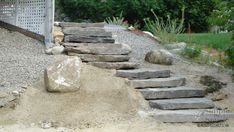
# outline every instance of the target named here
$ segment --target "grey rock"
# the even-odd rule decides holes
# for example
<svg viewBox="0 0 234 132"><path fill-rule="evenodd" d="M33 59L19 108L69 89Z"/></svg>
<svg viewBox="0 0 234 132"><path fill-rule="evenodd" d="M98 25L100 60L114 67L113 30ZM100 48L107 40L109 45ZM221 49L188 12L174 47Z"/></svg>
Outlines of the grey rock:
<svg viewBox="0 0 234 132"><path fill-rule="evenodd" d="M116 76L130 79L132 80L133 79L143 79L158 78L165 78L170 77L170 70L160 70L144 69L137 69L133 70L119 70L116 72Z"/></svg>
<svg viewBox="0 0 234 132"><path fill-rule="evenodd" d="M92 31L105 32L105 29L104 28L92 27L83 28L79 27L65 27L61 30L65 33L63 34L78 34L73 32L79 32L77 33L83 32Z"/></svg>
<svg viewBox="0 0 234 132"><path fill-rule="evenodd" d="M183 53L184 49L171 49L173 50L169 50L170 52L175 54L179 54Z"/></svg>
<svg viewBox="0 0 234 132"><path fill-rule="evenodd" d="M131 53L131 49L128 45L124 44L110 44L106 45L108 44L97 45L93 45L89 44L91 45L85 45L77 47L66 47L66 51L71 52L77 53L80 54L87 54L104 55L129 55L127 54Z"/></svg>
<svg viewBox="0 0 234 132"><path fill-rule="evenodd" d="M88 37L97 37L110 38L112 37L112 33L111 32L107 32L103 29L99 28L83 28L71 27L67 27L69 28L64 28L63 31L64 34L67 35L85 36Z"/></svg>
<svg viewBox="0 0 234 132"><path fill-rule="evenodd" d="M1 98L5 98L9 95L7 93L3 92L0 91L0 100Z"/></svg>
<svg viewBox="0 0 234 132"><path fill-rule="evenodd" d="M211 100L204 98L182 98L180 99L171 99L155 100L150 100L149 103L152 108L156 108L166 110L184 109L199 109L214 108L215 105L214 104Z"/></svg>
<svg viewBox="0 0 234 132"><path fill-rule="evenodd" d="M131 58L127 55L100 55L84 54L79 54L72 52L68 52L68 55L71 56L77 56L84 62L122 62L127 61Z"/></svg>
<svg viewBox="0 0 234 132"><path fill-rule="evenodd" d="M183 42L180 42L180 43L166 44L165 47L170 50L177 49L182 49L182 50L186 48L187 44Z"/></svg>
<svg viewBox="0 0 234 132"><path fill-rule="evenodd" d="M204 97L205 95L205 94L204 90L195 88L183 87L178 87L174 88L153 88L143 89L139 89L140 91L143 95L145 99L166 99L183 98L200 97Z"/></svg>
<svg viewBox="0 0 234 132"><path fill-rule="evenodd" d="M145 59L147 62L155 64L171 65L172 65L173 61L173 55L169 52L165 50L161 49L162 50L156 50L150 51L150 52L146 54Z"/></svg>
<svg viewBox="0 0 234 132"><path fill-rule="evenodd" d="M151 112L150 115L151 116L154 118L163 122L170 123L191 123L208 122L213 122L224 121L232 117L233 117L233 113L229 113L221 110L211 109L200 109L196 110L168 110Z"/></svg>
<svg viewBox="0 0 234 132"><path fill-rule="evenodd" d="M107 69L118 69L116 70L121 69L134 69L138 68L139 65L135 63L129 62L92 62L88 63L90 64L97 67Z"/></svg>
<svg viewBox="0 0 234 132"><path fill-rule="evenodd" d="M89 46L100 46L109 45L113 46L113 43L61 43L63 46L68 47L76 47ZM115 46L119 47L122 45L117 45L117 43Z"/></svg>
<svg viewBox="0 0 234 132"><path fill-rule="evenodd" d="M12 91L12 94L15 96L19 96L20 94L20 92L18 91Z"/></svg>
<svg viewBox="0 0 234 132"><path fill-rule="evenodd" d="M157 88L170 87L174 87L183 86L185 84L186 80L185 78L181 77L173 77L169 78L158 78L154 79L138 80L132 80L131 82L133 87L138 88Z"/></svg>
<svg viewBox="0 0 234 132"><path fill-rule="evenodd" d="M45 53L48 55L52 55L52 48L49 48L45 50Z"/></svg>
<svg viewBox="0 0 234 132"><path fill-rule="evenodd" d="M55 63L50 65L46 68L44 78L47 91L52 92L71 92L79 90L80 84L80 75L82 62L81 62L80 58L76 57L72 56L74 57L66 57L65 59L61 59L56 62Z"/></svg>
<svg viewBox="0 0 234 132"><path fill-rule="evenodd" d="M63 53L65 49L63 46L59 45L55 46L51 48L51 53L54 55L58 55Z"/></svg>
<svg viewBox="0 0 234 132"><path fill-rule="evenodd" d="M112 38L97 37L95 36L87 36L71 35L66 35L64 38L64 42L70 42L85 43L115 43L115 40Z"/></svg>
<svg viewBox="0 0 234 132"><path fill-rule="evenodd" d="M80 23L66 22L61 22L58 24L62 27L80 27L84 28L89 27L104 27L105 23L104 22L96 23Z"/></svg>
<svg viewBox="0 0 234 132"><path fill-rule="evenodd" d="M223 82L212 76L206 75L205 76L201 76L200 79L200 83L206 86L207 86L206 92L207 91L208 93L212 93L221 89L228 84L224 82Z"/></svg>

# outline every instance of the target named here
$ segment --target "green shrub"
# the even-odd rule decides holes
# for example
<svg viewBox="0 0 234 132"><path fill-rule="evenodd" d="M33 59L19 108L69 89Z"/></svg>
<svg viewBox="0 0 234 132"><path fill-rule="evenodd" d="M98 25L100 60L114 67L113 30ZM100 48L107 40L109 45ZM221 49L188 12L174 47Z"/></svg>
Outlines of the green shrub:
<svg viewBox="0 0 234 132"><path fill-rule="evenodd" d="M190 58L195 58L200 56L201 54L201 49L199 48L194 48L186 47L182 53L183 56Z"/></svg>
<svg viewBox="0 0 234 132"><path fill-rule="evenodd" d="M185 18L185 25L191 24L191 30L196 32L200 31L204 31L208 29L208 25L206 19L210 14L214 7L212 0L191 0L187 1L171 0L56 0L56 10L62 10L61 14L64 13L73 21L88 20L94 22L100 21L104 21L105 18L119 15L121 11L123 11L123 15L130 24L134 24L138 21L143 28L144 24L144 18L154 19L154 15L151 14L151 9L162 18L166 20L168 15L172 17L171 19L175 19L180 17L181 11L180 9L185 6L186 7Z"/></svg>

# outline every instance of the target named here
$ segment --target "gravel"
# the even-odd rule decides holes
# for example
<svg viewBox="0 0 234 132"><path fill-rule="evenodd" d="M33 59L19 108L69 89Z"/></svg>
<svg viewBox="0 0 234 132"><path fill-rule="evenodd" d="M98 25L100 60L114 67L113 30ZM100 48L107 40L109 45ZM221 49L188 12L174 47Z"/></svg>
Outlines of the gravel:
<svg viewBox="0 0 234 132"><path fill-rule="evenodd" d="M0 91L5 91L9 92L11 91L18 90L22 87L27 86L38 80L43 73L44 70L47 65L52 62L54 57L53 56L49 56L44 53L45 46L40 42L36 40L32 39L21 34L16 32L11 32L5 29L1 28L0 29Z"/></svg>
<svg viewBox="0 0 234 132"><path fill-rule="evenodd" d="M137 35L133 33L127 31L121 30L106 30L108 31L112 31L114 37L116 41L116 43L121 43L128 44L133 50L131 54L130 55L131 59L129 60L132 62L140 63L144 62L144 58L147 53L153 49L156 49L159 44L155 41L151 39Z"/></svg>

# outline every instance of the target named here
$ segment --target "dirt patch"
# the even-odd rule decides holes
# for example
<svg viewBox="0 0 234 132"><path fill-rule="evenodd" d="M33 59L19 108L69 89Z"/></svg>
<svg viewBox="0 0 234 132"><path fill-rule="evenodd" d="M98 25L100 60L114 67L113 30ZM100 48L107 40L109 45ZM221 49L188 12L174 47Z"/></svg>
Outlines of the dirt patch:
<svg viewBox="0 0 234 132"><path fill-rule="evenodd" d="M32 123L38 123L42 121L54 121L59 122L63 124L63 126L70 127L86 128L95 127L99 127L107 123L117 122L132 118L136 115L138 111L144 108L147 108L147 104L144 100L142 96L134 89L127 84L125 80L120 78L114 77L114 71L100 69L87 65L83 65L81 76L81 88L78 92L72 93L49 93L45 90L44 86L43 81L40 81L29 88L25 94L21 98L20 105L14 110L0 110L1 119L0 120L0 125L15 124L13 123L29 125Z"/></svg>

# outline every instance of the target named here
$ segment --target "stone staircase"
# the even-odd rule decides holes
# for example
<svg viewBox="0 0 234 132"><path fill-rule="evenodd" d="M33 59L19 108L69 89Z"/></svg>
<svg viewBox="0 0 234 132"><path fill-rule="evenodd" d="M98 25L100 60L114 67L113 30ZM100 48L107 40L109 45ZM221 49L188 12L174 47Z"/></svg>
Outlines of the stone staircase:
<svg viewBox="0 0 234 132"><path fill-rule="evenodd" d="M201 89L184 86L186 85L186 78L177 76L171 76L170 70L139 69L138 70L139 65L135 63L129 61L130 57L131 49L128 45L122 44L116 44L112 36L111 32L106 32L104 29L104 24L98 23L89 24L69 23L59 23L63 30L65 36L63 45L68 55L73 56L77 56L81 58L83 62L85 62L101 68L113 69L117 69L116 76L129 79L132 86L141 92L144 98L148 101L152 111L148 113L153 117L164 122L214 122L227 120L230 114L216 109L214 103L210 100L205 98L205 91Z"/></svg>
<svg viewBox="0 0 234 132"><path fill-rule="evenodd" d="M152 112L150 112L150 115L155 118L164 122L174 123L175 122L179 123L190 122L214 122L227 120L230 115L232 115L220 110L215 108L215 104L210 100L205 97L205 91L202 89L194 88L185 86L187 80L183 77L177 77L171 76L169 70L163 70L141 69L137 69L133 70L117 70L116 76L126 78L130 80L132 86L141 92L144 98L148 101L151 108L152 108Z"/></svg>
<svg viewBox="0 0 234 132"><path fill-rule="evenodd" d="M76 56L80 57L82 61L101 68L114 69L134 69L138 67L138 64L130 62L129 61L130 58L129 55L131 53L131 49L128 45L122 44L116 44L114 39L112 37L112 33L110 32L106 32L104 29L104 24L102 23L96 23L90 24L80 23L82 24L76 23L60 23L61 28L62 27L64 35L64 41L62 44L65 48L66 53L71 56Z"/></svg>

